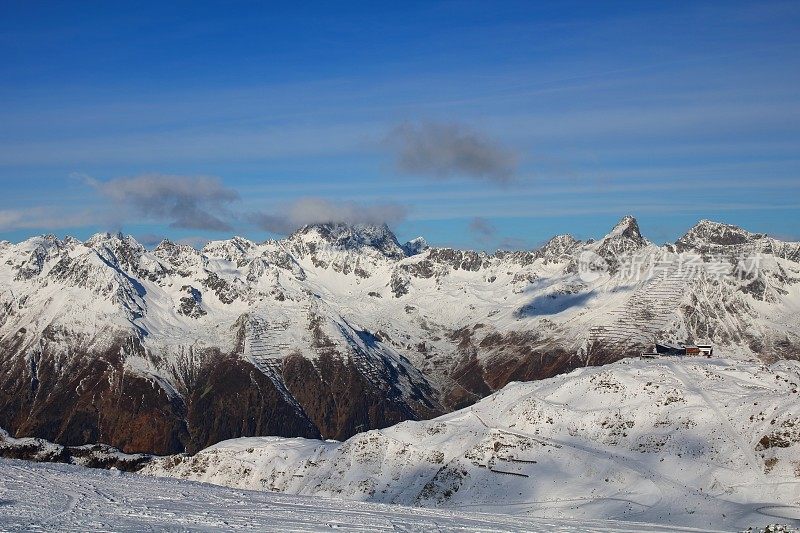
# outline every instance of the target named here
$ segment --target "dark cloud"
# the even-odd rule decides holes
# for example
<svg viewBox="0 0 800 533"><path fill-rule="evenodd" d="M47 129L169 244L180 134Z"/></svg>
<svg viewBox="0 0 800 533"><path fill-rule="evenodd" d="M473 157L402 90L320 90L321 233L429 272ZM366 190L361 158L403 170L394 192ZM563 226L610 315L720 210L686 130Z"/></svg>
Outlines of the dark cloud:
<svg viewBox="0 0 800 533"><path fill-rule="evenodd" d="M284 234L289 233L305 225L318 223L377 224L391 224L399 222L405 219L407 212L406 208L400 205L391 203L369 205L365 205L352 202L335 202L320 198L301 198L283 210L275 213L252 213L250 218L261 230Z"/></svg>
<svg viewBox="0 0 800 533"><path fill-rule="evenodd" d="M128 208L143 216L169 221L171 227L178 228L219 231L230 231L233 227L226 221L228 205L239 198L238 193L232 189L225 187L219 179L211 177L198 177L154 174L118 178L107 181L103 181L87 178L87 182L103 195L123 208Z"/></svg>
<svg viewBox="0 0 800 533"><path fill-rule="evenodd" d="M469 224L469 230L479 242L485 242L495 237L497 231L494 225L486 219L481 217L474 217Z"/></svg>
<svg viewBox="0 0 800 533"><path fill-rule="evenodd" d="M514 152L503 148L494 141L467 127L459 124L429 123L414 124L406 123L393 129L387 137L387 144L396 151L396 164L399 171L404 173L442 179L457 177L466 177L500 183L506 183L513 179L518 163L518 155Z"/></svg>

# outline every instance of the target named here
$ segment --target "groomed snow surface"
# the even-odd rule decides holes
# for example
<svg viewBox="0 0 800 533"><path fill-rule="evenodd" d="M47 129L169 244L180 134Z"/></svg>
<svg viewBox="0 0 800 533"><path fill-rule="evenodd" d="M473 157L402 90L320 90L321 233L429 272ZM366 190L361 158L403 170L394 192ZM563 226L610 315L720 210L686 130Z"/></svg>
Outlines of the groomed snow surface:
<svg viewBox="0 0 800 533"><path fill-rule="evenodd" d="M182 480L152 478L112 471L92 470L71 465L34 463L1 459L0 464L0 531L226 531L245 530L290 532L295 531L414 531L437 532L460 531L500 532L513 531L614 532L640 531L687 531L662 525L590 520L541 519L436 510L239 490Z"/></svg>

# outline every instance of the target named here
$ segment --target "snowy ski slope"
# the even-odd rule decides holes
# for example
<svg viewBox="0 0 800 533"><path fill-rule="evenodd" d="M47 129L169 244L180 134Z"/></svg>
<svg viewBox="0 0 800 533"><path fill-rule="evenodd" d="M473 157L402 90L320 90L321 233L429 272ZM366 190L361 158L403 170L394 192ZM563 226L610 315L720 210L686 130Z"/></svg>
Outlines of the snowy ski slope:
<svg viewBox="0 0 800 533"><path fill-rule="evenodd" d="M493 533L521 531L607 533L643 531L666 532L687 530L660 524L644 524L597 520L542 519L416 508L240 490L182 480L158 479L116 472L94 470L68 465L42 464L0 459L0 531L48 531L61 533L95 531L135 532L148 531L258 531L309 532L337 530L359 532L401 531L412 532L447 532L470 531Z"/></svg>

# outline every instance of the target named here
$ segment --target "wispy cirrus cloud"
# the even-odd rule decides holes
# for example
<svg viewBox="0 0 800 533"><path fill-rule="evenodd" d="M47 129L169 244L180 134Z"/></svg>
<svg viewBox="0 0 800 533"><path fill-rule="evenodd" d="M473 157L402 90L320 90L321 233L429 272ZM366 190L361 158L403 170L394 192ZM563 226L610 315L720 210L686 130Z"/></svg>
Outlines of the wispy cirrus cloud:
<svg viewBox="0 0 800 533"><path fill-rule="evenodd" d="M250 213L249 220L262 230L283 234L289 233L304 225L320 223L375 224L392 224L405 220L407 213L407 207L394 203L361 204L347 201L337 202L321 198L312 197L300 198L283 209L272 212L264 212Z"/></svg>
<svg viewBox="0 0 800 533"><path fill-rule="evenodd" d="M515 152L503 147L491 138L464 125L456 123L444 123L424 122L419 124L405 123L394 128L386 138L386 144L395 151L397 170L403 173L439 179L462 177L498 183L506 183L514 179L520 156Z"/></svg>
<svg viewBox="0 0 800 533"><path fill-rule="evenodd" d="M2 210L0 213L0 228L5 230L12 229L16 229L25 226L20 226L25 222L26 218L24 211L18 210Z"/></svg>
<svg viewBox="0 0 800 533"><path fill-rule="evenodd" d="M0 231L6 231L24 229L39 229L43 228L49 231L86 226L95 223L100 217L90 210L70 211L60 206L37 206L23 209L10 209L0 210Z"/></svg>
<svg viewBox="0 0 800 533"><path fill-rule="evenodd" d="M170 227L187 229L221 231L229 231L234 228L229 221L228 206L239 198L239 193L233 189L226 187L218 178L201 176L188 176L157 174L147 174L138 176L116 178L106 181L102 181L92 178L86 178L86 182L102 195L124 209L130 209L140 215L154 219L167 221Z"/></svg>

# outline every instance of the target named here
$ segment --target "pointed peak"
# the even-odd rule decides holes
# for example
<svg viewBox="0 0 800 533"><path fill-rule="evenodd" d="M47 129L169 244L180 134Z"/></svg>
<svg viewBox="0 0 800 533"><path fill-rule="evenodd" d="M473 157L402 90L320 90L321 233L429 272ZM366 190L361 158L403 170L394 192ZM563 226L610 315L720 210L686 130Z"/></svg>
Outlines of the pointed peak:
<svg viewBox="0 0 800 533"><path fill-rule="evenodd" d="M590 243L590 246L594 247L597 253L611 262L616 262L616 257L620 255L634 252L650 244L641 234L638 223L634 217L629 215L622 218L607 235L595 243Z"/></svg>
<svg viewBox="0 0 800 533"><path fill-rule="evenodd" d="M551 238L545 243L543 247L547 247L553 245L571 245L575 244L579 242L573 235L569 234L559 234Z"/></svg>
<svg viewBox="0 0 800 533"><path fill-rule="evenodd" d="M168 250L173 248L177 245L172 241L170 239L164 238L158 243L154 249L154 251Z"/></svg>
<svg viewBox="0 0 800 533"><path fill-rule="evenodd" d="M73 247L78 245L81 244L81 241L75 237L71 235L67 235L63 240L63 244L66 246Z"/></svg>
<svg viewBox="0 0 800 533"><path fill-rule="evenodd" d="M604 243L619 242L623 242L627 243L621 248L628 250L641 247L647 244L647 240L642 235L637 221L633 216L627 215L622 218L605 237L599 241L602 246ZM619 245L614 248L620 248Z"/></svg>
<svg viewBox="0 0 800 533"><path fill-rule="evenodd" d="M238 235L231 238L229 241L242 248L248 249L254 247L255 247L255 243L247 238Z"/></svg>
<svg viewBox="0 0 800 533"><path fill-rule="evenodd" d="M620 220L606 237L621 236L632 239L639 240L643 240L637 220L632 215L626 215L620 219Z"/></svg>

